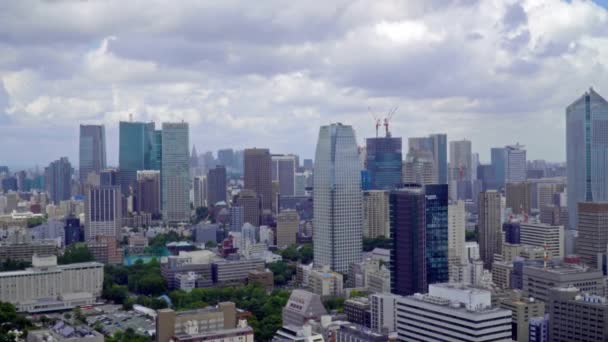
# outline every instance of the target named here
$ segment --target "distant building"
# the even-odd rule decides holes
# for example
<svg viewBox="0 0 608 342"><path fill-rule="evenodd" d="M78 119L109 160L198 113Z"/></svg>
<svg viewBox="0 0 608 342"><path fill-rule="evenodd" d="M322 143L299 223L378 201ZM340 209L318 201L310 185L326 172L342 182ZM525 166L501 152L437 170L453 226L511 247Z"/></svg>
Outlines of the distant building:
<svg viewBox="0 0 608 342"><path fill-rule="evenodd" d="M490 269L493 261L494 254L500 254L502 224L501 207L501 194L495 191L487 191L480 194L479 198L478 213L478 224L479 240L480 256L484 263L485 268Z"/></svg>
<svg viewBox="0 0 608 342"><path fill-rule="evenodd" d="M206 176L195 176L193 179L193 193L194 197L193 200L193 204L194 208L207 207L207 193L208 189L207 178Z"/></svg>
<svg viewBox="0 0 608 342"><path fill-rule="evenodd" d="M575 287L583 291L591 294L604 295L605 285L602 271L575 264L559 263L552 264L545 269L542 264L531 264L523 266L523 290L526 295L545 302L549 301L549 290L554 287Z"/></svg>
<svg viewBox="0 0 608 342"><path fill-rule="evenodd" d="M64 246L68 246L72 244L84 241L84 230L80 223L80 219L73 217L68 217L65 221L64 234L65 238L64 239Z"/></svg>
<svg viewBox="0 0 608 342"><path fill-rule="evenodd" d="M241 207L243 214L243 223L248 223L257 227L259 227L261 218L262 210L262 201L260 197L255 191L247 189L242 189L238 195L235 202L235 206ZM240 231L242 227L238 227L238 231Z"/></svg>
<svg viewBox="0 0 608 342"><path fill-rule="evenodd" d="M402 172L402 139L399 137L391 137L389 133L386 137L366 138L366 169L368 170L370 179L370 189L379 190L389 190L399 184L401 184Z"/></svg>
<svg viewBox="0 0 608 342"><path fill-rule="evenodd" d="M170 309L164 309L158 310L156 320L156 342L185 341L195 341L210 340L215 341L215 339L192 339L189 337L194 337L199 334L214 333L237 328L237 315L235 303L229 302L221 302L215 307L209 307L204 309L176 312ZM252 331L249 331L250 338L244 339L227 339L224 341L238 341L249 342L253 340Z"/></svg>
<svg viewBox="0 0 608 342"><path fill-rule="evenodd" d="M104 125L80 125L79 156L79 177L81 185L85 184L88 175L92 172L99 173L106 168L106 154L105 129Z"/></svg>
<svg viewBox="0 0 608 342"><path fill-rule="evenodd" d="M517 145L507 146L505 148L505 160L506 164L505 175L505 183L511 183L524 182L526 179L526 151L523 145L515 144Z"/></svg>
<svg viewBox="0 0 608 342"><path fill-rule="evenodd" d="M242 284L247 281L250 271L257 270L264 270L264 260L260 259L241 259L239 260L220 260L214 261L212 265L213 275L213 281L217 286L234 285Z"/></svg>
<svg viewBox="0 0 608 342"><path fill-rule="evenodd" d="M58 160L51 162L48 167L45 168L45 181L46 191L48 192L50 201L57 205L62 201L70 199L71 195L71 182L73 171L73 169L67 157L63 157Z"/></svg>
<svg viewBox="0 0 608 342"><path fill-rule="evenodd" d="M135 188L138 170L151 170L158 169L155 160L155 146L156 142L155 129L155 124L152 122L147 123L141 122L129 122L121 121L119 124L119 160L120 182L121 190L123 194L128 195L131 193L131 189Z"/></svg>
<svg viewBox="0 0 608 342"><path fill-rule="evenodd" d="M87 246L89 250L93 256L95 260L104 264L123 264L124 250L120 248L118 242L116 238L112 236L97 235L95 240L87 240Z"/></svg>
<svg viewBox="0 0 608 342"><path fill-rule="evenodd" d="M156 217L160 216L161 212L161 175L159 170L146 170L144 171L137 171L137 186L135 196L135 211L140 213L143 212L149 213Z"/></svg>
<svg viewBox="0 0 608 342"><path fill-rule="evenodd" d="M513 214L530 214L532 206L531 205L531 192L532 184L527 182L519 182L515 183L506 183L506 207L511 209Z"/></svg>
<svg viewBox="0 0 608 342"><path fill-rule="evenodd" d="M427 284L440 283L444 283L449 281L448 253L448 184L430 184L424 186L425 200L425 208L426 218L425 222L426 228L426 262Z"/></svg>
<svg viewBox="0 0 608 342"><path fill-rule="evenodd" d="M546 248L549 250L554 258L561 258L565 257L565 231L563 226L540 223L522 223L519 224L520 228L520 240L521 244Z"/></svg>
<svg viewBox="0 0 608 342"><path fill-rule="evenodd" d="M244 189L251 190L260 196L261 204L261 208L264 209L271 210L273 200L272 195L272 163L270 153L268 149L262 149L255 148L251 149L246 149L244 153Z"/></svg>
<svg viewBox="0 0 608 342"><path fill-rule="evenodd" d="M585 263L593 267L598 268L598 254L606 253L608 244L608 230L606 226L608 222L608 202L596 203L582 202L578 204L578 220L577 224L578 232L578 236L576 242L576 249L577 253Z"/></svg>
<svg viewBox="0 0 608 342"><path fill-rule="evenodd" d="M47 329L29 331L26 340L28 342L47 342L51 341L58 342L104 342L104 335L87 326L72 326L61 320L53 324L53 326Z"/></svg>
<svg viewBox="0 0 608 342"><path fill-rule="evenodd" d="M349 299L344 302L344 312L346 315L349 322L353 323L369 328L371 327L371 319L370 300L366 297L357 297Z"/></svg>
<svg viewBox="0 0 608 342"><path fill-rule="evenodd" d="M97 186L87 186L85 193L85 241L93 241L99 236L109 236L118 239L120 235L122 226L123 207L120 187L117 181L118 177L117 171L112 169L102 171L101 176L102 182Z"/></svg>
<svg viewBox="0 0 608 342"><path fill-rule="evenodd" d="M227 202L227 178L226 167L217 165L215 168L209 170L206 178L207 182L207 205L212 206L219 202Z"/></svg>
<svg viewBox="0 0 608 342"><path fill-rule="evenodd" d="M272 161L272 180L278 182L279 185L279 189L278 193L282 196L295 196L295 174L298 166L297 163L297 156L293 155L272 155L271 159Z"/></svg>
<svg viewBox="0 0 608 342"><path fill-rule="evenodd" d="M161 184L162 188L161 195L162 201L163 221L172 223L185 222L190 221L190 206L189 191L190 187L189 176L189 127L187 123L182 122L178 123L163 123L162 128L162 153Z"/></svg>
<svg viewBox="0 0 608 342"><path fill-rule="evenodd" d="M314 269L310 271L309 278L309 287L312 292L319 295L323 297L334 296L341 296L343 292L343 278L342 274L336 272L330 271L328 267L323 268L325 269Z"/></svg>
<svg viewBox="0 0 608 342"><path fill-rule="evenodd" d="M465 246L466 214L464 201L456 201L458 202L448 205L448 262L450 277L452 280L457 266L468 261L465 255Z"/></svg>
<svg viewBox="0 0 608 342"><path fill-rule="evenodd" d="M280 248L287 247L291 245L296 243L296 236L299 230L299 224L300 222L298 213L294 210L282 210L277 216L277 226L276 230L277 234L277 241L276 245Z"/></svg>

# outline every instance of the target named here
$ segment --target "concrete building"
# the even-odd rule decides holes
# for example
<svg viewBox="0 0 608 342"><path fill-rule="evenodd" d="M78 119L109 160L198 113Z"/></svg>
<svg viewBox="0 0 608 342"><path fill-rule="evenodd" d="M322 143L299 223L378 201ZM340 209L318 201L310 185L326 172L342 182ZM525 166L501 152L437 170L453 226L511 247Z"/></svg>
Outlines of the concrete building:
<svg viewBox="0 0 608 342"><path fill-rule="evenodd" d="M567 194L569 217L569 230L576 230L578 222L578 202L595 202L608 200L608 159L603 156L608 146L608 141L604 138L608 133L608 126L604 125L608 117L608 102L591 88L566 108L566 138ZM566 255L574 253L574 233L569 233L567 237Z"/></svg>
<svg viewBox="0 0 608 342"><path fill-rule="evenodd" d="M119 164L121 192L127 196L131 193L130 189L134 189L137 177L137 170L157 170L159 169L155 159L156 156L155 151L155 125L152 121L147 123L141 122L130 122L121 121L119 124Z"/></svg>
<svg viewBox="0 0 608 342"><path fill-rule="evenodd" d="M598 268L598 254L606 253L608 242L608 202L594 203L586 202L578 203L578 220L577 224L578 230L578 237L576 241L576 249L577 253L585 263L593 267Z"/></svg>
<svg viewBox="0 0 608 342"><path fill-rule="evenodd" d="M193 273L197 276L196 281L196 287L209 287L213 285L212 263L215 259L213 253L208 251L200 251L192 253L188 252L182 253L177 256L170 256L161 262L161 274L167 284L168 289L177 289L179 286L178 275Z"/></svg>
<svg viewBox="0 0 608 342"><path fill-rule="evenodd" d="M206 178L207 182L207 205L210 206L222 201L227 202L227 179L226 168L223 166L217 166L214 168L209 170Z"/></svg>
<svg viewBox="0 0 608 342"><path fill-rule="evenodd" d="M28 240L14 241L9 240L7 241L0 242L0 262L5 261L8 259L23 261L30 261L34 255L48 256L49 255L57 255L58 251L57 244L54 240L34 240L32 241Z"/></svg>
<svg viewBox="0 0 608 342"><path fill-rule="evenodd" d="M191 335L228 329L233 329L237 327L236 308L235 304L231 302L221 302L215 307L209 307L204 309L176 312L170 309L162 309L157 311L156 324L156 342L166 342L175 341L175 337L186 335Z"/></svg>
<svg viewBox="0 0 608 342"><path fill-rule="evenodd" d="M526 151L523 145L517 144L516 145L506 146L505 149L505 184L511 183L524 182L526 179Z"/></svg>
<svg viewBox="0 0 608 342"><path fill-rule="evenodd" d="M294 210L282 210L277 216L276 240L276 244L278 248L284 248L296 243L296 236L299 230L299 224L300 222L298 212Z"/></svg>
<svg viewBox="0 0 608 342"><path fill-rule="evenodd" d="M408 139L408 155L410 154L419 156L421 152L430 152L431 160L425 161L425 164L430 164L433 170L429 173L437 178L433 178L431 183L424 183L427 184L448 184L447 144L447 136L444 134L432 134L427 137L416 137ZM428 166L423 168L428 170ZM428 159L428 156L424 159Z"/></svg>
<svg viewBox="0 0 608 342"><path fill-rule="evenodd" d="M389 192L382 190L369 190L363 192L363 236L366 238L376 238L382 236L389 237L390 233L389 204L388 197L389 199Z"/></svg>
<svg viewBox="0 0 608 342"><path fill-rule="evenodd" d="M89 250L93 256L96 261L105 264L123 264L123 258L124 250L120 248L118 242L115 237L111 236L98 235L95 239L86 243Z"/></svg>
<svg viewBox="0 0 608 342"><path fill-rule="evenodd" d="M99 173L106 168L106 154L105 131L104 125L80 125L79 152L79 178L81 185L84 185L90 173Z"/></svg>
<svg viewBox="0 0 608 342"><path fill-rule="evenodd" d="M309 320L320 320L321 316L326 315L327 312L321 300L321 296L304 290L297 289L292 291L289 299L282 312L282 320L284 326L292 326L301 327L306 324Z"/></svg>
<svg viewBox="0 0 608 342"><path fill-rule="evenodd" d="M106 169L100 173L100 185L90 185L86 187L85 202L85 241L93 241L99 236L112 236L115 240L119 238L122 226L123 208L122 197L120 187L118 181L118 171L113 169Z"/></svg>
<svg viewBox="0 0 608 342"><path fill-rule="evenodd" d="M575 264L559 263L552 263L545 269L541 263L524 265L523 270L523 290L526 296L533 297L542 301L548 302L549 298L549 290L554 287L575 287L581 290L592 294L603 295L605 288L605 283L602 271Z"/></svg>
<svg viewBox="0 0 608 342"><path fill-rule="evenodd" d="M278 193L282 196L295 196L295 174L297 170L297 156L293 155L271 155L272 167L272 181L276 181L279 185L279 189Z"/></svg>
<svg viewBox="0 0 608 342"><path fill-rule="evenodd" d="M399 137L392 137L387 130L385 137L366 138L366 149L364 166L369 175L370 185L370 189L375 190L388 190L393 188L397 185L401 183L402 173L402 139Z"/></svg>
<svg viewBox="0 0 608 342"><path fill-rule="evenodd" d="M404 341L469 341L473 342L488 341L511 341L511 311L491 306L491 295L489 291L467 287L460 284L431 284L427 295L418 294L397 299L397 325L398 339Z"/></svg>
<svg viewBox="0 0 608 342"><path fill-rule="evenodd" d="M520 342L529 342L529 330L530 320L535 317L543 317L545 313L545 303L534 299L535 298L527 298L523 297L521 291L513 290L515 291L510 291L509 296L499 299L499 307L512 311L512 340Z"/></svg>
<svg viewBox="0 0 608 342"><path fill-rule="evenodd" d="M309 278L309 287L312 292L319 295L323 297L334 296L341 296L343 292L343 278L342 274L335 272L331 271L327 266L322 269L314 269L310 271Z"/></svg>
<svg viewBox="0 0 608 342"><path fill-rule="evenodd" d="M244 153L244 189L252 190L260 197L262 210L271 210L273 201L272 194L272 164L270 152L266 149L252 148L254 149L246 149Z"/></svg>
<svg viewBox="0 0 608 342"><path fill-rule="evenodd" d="M565 255L565 231L563 226L559 226L540 223L527 223L523 222L519 224L520 228L520 240L521 244L526 245L547 248L551 253L552 257L557 258L563 258Z"/></svg>
<svg viewBox="0 0 608 342"><path fill-rule="evenodd" d="M214 261L212 265L213 275L213 281L216 286L233 285L241 284L247 281L250 271L257 270L264 270L265 262L261 259L255 259L228 260L220 260Z"/></svg>
<svg viewBox="0 0 608 342"><path fill-rule="evenodd" d="M529 325L529 331L528 342L549 342L549 316L550 315L546 314L542 317L536 317L530 318Z"/></svg>
<svg viewBox="0 0 608 342"><path fill-rule="evenodd" d="M137 176L137 187L135 193L135 202L134 207L136 212L144 212L149 213L157 217L161 214L161 175L159 170L144 170L142 171L137 171L136 178Z"/></svg>
<svg viewBox="0 0 608 342"><path fill-rule="evenodd" d="M471 141L465 139L457 141L450 141L449 146L450 144L449 154L450 152L449 166L451 170L450 175L452 176L457 175L456 180L471 180L472 170L472 156Z"/></svg>
<svg viewBox="0 0 608 342"><path fill-rule="evenodd" d="M194 197L193 200L193 204L194 208L207 207L207 177L205 176L195 176L193 179L193 193Z"/></svg>
<svg viewBox="0 0 608 342"><path fill-rule="evenodd" d="M458 202L448 205L448 260L450 272L451 273L454 267L466 262L468 259L465 255L465 244L466 216L465 205L464 201L456 201ZM452 279L452 273L449 278Z"/></svg>
<svg viewBox="0 0 608 342"><path fill-rule="evenodd" d="M320 127L316 152L314 178L314 216L313 220L314 232L314 261L317 266L328 266L334 271L346 273L350 265L361 260L363 224L361 187L361 167L359 159L355 133L352 127L338 123Z"/></svg>
<svg viewBox="0 0 608 342"><path fill-rule="evenodd" d="M524 182L510 183L506 183L506 207L511 209L513 214L531 214L531 183L523 181Z"/></svg>
<svg viewBox="0 0 608 342"><path fill-rule="evenodd" d="M405 184L418 184L422 185L433 184L437 184L438 174L437 175L438 170L434 163L433 155L431 151L425 150L417 150L413 151L411 150L407 153L406 158L403 162L403 171L402 182Z"/></svg>
<svg viewBox="0 0 608 342"><path fill-rule="evenodd" d="M257 227L259 227L260 223L260 219L262 212L262 202L260 197L254 190L244 189L240 191L236 200L235 206L242 207L243 215L243 223L248 223ZM243 226L237 228L239 232Z"/></svg>
<svg viewBox="0 0 608 342"><path fill-rule="evenodd" d="M71 195L71 180L73 172L74 171L67 157L63 157L58 160L51 162L48 167L46 167L44 172L45 184L45 188L49 196L49 200L57 206L61 201L70 199Z"/></svg>
<svg viewBox="0 0 608 342"><path fill-rule="evenodd" d="M368 327L358 324L354 324L344 324L340 326L336 333L336 342L383 342L387 341L387 336L371 331Z"/></svg>
<svg viewBox="0 0 608 342"><path fill-rule="evenodd" d="M371 324L371 319L370 300L366 297L357 297L355 298L350 298L344 302L344 312L349 322L361 325L369 328Z"/></svg>
<svg viewBox="0 0 608 342"><path fill-rule="evenodd" d="M64 310L84 305L89 305L95 302L97 297L101 295L103 280L103 265L96 262L78 263L66 265L57 265L56 256L33 256L32 261L32 267L21 271L0 272L0 301L14 304L18 311L24 311L32 313Z"/></svg>
<svg viewBox="0 0 608 342"><path fill-rule="evenodd" d="M258 284L269 290L272 290L274 286L274 277L272 272L268 270L261 271L256 269L249 272L248 278L247 280L248 284Z"/></svg>
<svg viewBox="0 0 608 342"><path fill-rule="evenodd" d="M500 193L490 190L480 194L478 208L478 224L479 240L480 256L484 263L486 269L490 269L494 258L494 254L500 254L500 249L502 242L501 234L502 228L502 218L501 205L502 201Z"/></svg>
<svg viewBox="0 0 608 342"><path fill-rule="evenodd" d="M307 324L303 326L284 325L281 329L279 329L276 333L272 341L275 342L325 342L323 335L313 332L310 325Z"/></svg>
<svg viewBox="0 0 608 342"><path fill-rule="evenodd" d="M183 122L177 123L162 123L162 151L161 174L161 181L162 191L161 191L163 219L165 222L174 223L185 222L189 221L191 213L189 191L190 187L189 164L190 158L189 151L189 127L187 123Z"/></svg>
<svg viewBox="0 0 608 342"><path fill-rule="evenodd" d="M549 290L548 297L547 310L550 318L549 327L549 341L554 342L587 341L604 341L608 340L608 305L607 298L579 292L578 288L571 287L567 288L553 288Z"/></svg>
<svg viewBox="0 0 608 342"><path fill-rule="evenodd" d="M426 258L427 284L449 282L448 247L448 184L430 184L424 186L425 199L426 251Z"/></svg>
<svg viewBox="0 0 608 342"><path fill-rule="evenodd" d="M387 293L375 293L370 296L370 328L375 332L386 335L396 331L396 302L399 296Z"/></svg>

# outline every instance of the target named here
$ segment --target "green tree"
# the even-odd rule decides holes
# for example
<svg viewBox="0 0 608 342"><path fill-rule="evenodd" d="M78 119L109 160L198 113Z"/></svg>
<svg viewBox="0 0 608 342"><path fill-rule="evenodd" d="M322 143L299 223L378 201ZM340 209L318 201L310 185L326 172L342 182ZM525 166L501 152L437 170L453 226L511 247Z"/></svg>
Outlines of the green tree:
<svg viewBox="0 0 608 342"><path fill-rule="evenodd" d="M274 280L274 284L277 286L282 286L286 285L289 280L291 280L296 271L295 265L291 265L284 261L279 261L272 263L268 264L268 269L273 272Z"/></svg>
<svg viewBox="0 0 608 342"><path fill-rule="evenodd" d="M107 300L114 302L116 304L123 304L126 299L127 299L128 295L128 290L127 286L112 284L108 286L104 286L102 293L102 297Z"/></svg>
<svg viewBox="0 0 608 342"><path fill-rule="evenodd" d="M27 219L27 224L28 228L32 228L40 225L46 222L47 222L47 218L43 216L39 216L41 217L32 217Z"/></svg>
<svg viewBox="0 0 608 342"><path fill-rule="evenodd" d="M301 246L300 251L299 249L300 259L301 263L306 264L308 264L313 261L313 253L314 253L312 244L308 243Z"/></svg>
<svg viewBox="0 0 608 342"><path fill-rule="evenodd" d="M367 252L371 251L375 248L379 248L390 249L392 245L391 240L391 239L381 236L374 238L364 238L363 241L363 251Z"/></svg>
<svg viewBox="0 0 608 342"><path fill-rule="evenodd" d="M6 261L0 262L0 272L23 270L26 268L31 267L31 262L27 261L8 259L4 260Z"/></svg>
<svg viewBox="0 0 608 342"><path fill-rule="evenodd" d="M214 241L207 241L205 244L205 248L207 249L211 249L217 247L217 243Z"/></svg>
<svg viewBox="0 0 608 342"><path fill-rule="evenodd" d="M33 326L30 321L26 319L26 317L18 313L17 312L15 306L9 303L0 302L0 341L15 341L17 340L15 336L9 333L11 330L25 331Z"/></svg>
<svg viewBox="0 0 608 342"><path fill-rule="evenodd" d="M471 231L467 231L469 230L465 231L465 240L468 242L478 241L478 234L477 230Z"/></svg>
<svg viewBox="0 0 608 342"><path fill-rule="evenodd" d="M74 244L69 246L65 249L64 254L58 258L58 264L68 264L85 262L94 261L94 257L88 248L85 244Z"/></svg>

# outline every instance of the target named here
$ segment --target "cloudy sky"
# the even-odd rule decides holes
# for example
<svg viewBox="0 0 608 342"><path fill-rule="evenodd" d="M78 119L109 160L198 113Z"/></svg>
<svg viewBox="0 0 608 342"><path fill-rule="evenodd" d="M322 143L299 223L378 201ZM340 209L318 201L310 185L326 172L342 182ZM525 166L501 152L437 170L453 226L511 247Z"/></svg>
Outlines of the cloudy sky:
<svg viewBox="0 0 608 342"><path fill-rule="evenodd" d="M392 124L393 135L407 137L445 131L449 140L467 138L473 140L473 148L487 161L490 147L519 142L527 146L529 159L564 160L564 108L591 86L608 96L608 11L601 2L544 0L500 1L496 0L312 1L23 1L0 1L0 164L20 166L43 165L61 156L68 156L77 165L79 123L105 123L110 163L117 163L117 121L128 120L130 112L136 120L161 122L183 120L190 123L190 139L200 152L225 147L269 147L274 153L293 152L312 158L320 125L338 121L355 126L359 140L374 135L374 123L368 109L381 114L398 105Z"/></svg>

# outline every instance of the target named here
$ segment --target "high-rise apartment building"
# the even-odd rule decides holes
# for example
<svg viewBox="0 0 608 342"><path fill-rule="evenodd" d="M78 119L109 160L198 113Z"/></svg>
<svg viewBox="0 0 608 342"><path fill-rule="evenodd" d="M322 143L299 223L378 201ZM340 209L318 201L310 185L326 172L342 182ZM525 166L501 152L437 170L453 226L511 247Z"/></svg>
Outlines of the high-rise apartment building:
<svg viewBox="0 0 608 342"><path fill-rule="evenodd" d="M526 151L523 145L517 144L516 145L506 146L504 150L505 152L505 160L506 164L505 175L505 182L507 183L524 182L526 179L526 169L527 165L526 162Z"/></svg>
<svg viewBox="0 0 608 342"><path fill-rule="evenodd" d="M387 190L392 188L401 183L402 175L402 139L399 137L392 137L389 135L385 137L368 138L366 141L366 154L365 165L370 177L370 189Z"/></svg>
<svg viewBox="0 0 608 342"><path fill-rule="evenodd" d="M389 215L389 192L384 190L369 190L363 192L363 215L364 219L363 230L363 236L367 238L376 238L382 236L389 237L390 222Z"/></svg>
<svg viewBox="0 0 608 342"><path fill-rule="evenodd" d="M119 166L121 190L125 196L131 193L131 189L134 189L137 177L137 171L142 170L150 170L154 169L153 160L155 157L153 151L156 143L155 130L155 126L153 122L146 123L142 122L129 122L121 121L119 124Z"/></svg>
<svg viewBox="0 0 608 342"><path fill-rule="evenodd" d="M501 199L501 194L493 190L484 192L479 195L478 212L478 228L479 236L480 256L484 263L485 268L490 269L493 262L494 253L500 254L500 247L502 244L501 234L502 234Z"/></svg>
<svg viewBox="0 0 608 342"><path fill-rule="evenodd" d="M262 201L262 210L271 210L273 201L272 194L272 163L270 153L268 149L262 149L254 148L252 149L246 149L244 153L244 188L246 189L255 191Z"/></svg>
<svg viewBox="0 0 608 342"><path fill-rule="evenodd" d="M70 199L71 195L71 180L73 172L73 169L67 157L63 157L58 160L51 162L48 167L45 168L45 184L47 192L48 192L50 201L57 205L62 201Z"/></svg>
<svg viewBox="0 0 608 342"><path fill-rule="evenodd" d="M579 202L608 201L608 158L604 157L608 148L608 127L605 123L608 118L608 102L591 88L578 99L566 108L566 144L567 166L567 196L569 216L569 229L576 230L579 222L577 212ZM567 245L567 254L574 253L574 243L572 238L568 238Z"/></svg>
<svg viewBox="0 0 608 342"><path fill-rule="evenodd" d="M608 242L608 202L597 203L585 202L580 202L578 205L578 237L576 241L576 252L585 263L593 267L598 268L598 254L606 253Z"/></svg>
<svg viewBox="0 0 608 342"><path fill-rule="evenodd" d="M415 293L423 293L427 292L426 239L426 200L423 188L419 187L406 187L391 191L389 200L390 206L390 228L393 245L390 258L391 276L391 292L400 295L411 295Z"/></svg>
<svg viewBox="0 0 608 342"><path fill-rule="evenodd" d="M161 212L161 175L159 170L144 170L142 171L137 171L136 178L137 176L137 184L134 207L136 212L146 212L151 214L156 217L160 216Z"/></svg>
<svg viewBox="0 0 608 342"><path fill-rule="evenodd" d="M113 169L106 169L101 172L99 185L90 185L86 187L85 194L85 237L86 241L94 241L98 236L111 237L117 240L120 236L122 225L122 198L120 188L118 181L118 172Z"/></svg>
<svg viewBox="0 0 608 342"><path fill-rule="evenodd" d="M422 185L431 184L437 184L438 175L437 173L437 169L434 163L434 158L432 152L428 150L411 150L406 154L406 159L403 163L403 183L408 184L418 184Z"/></svg>
<svg viewBox="0 0 608 342"><path fill-rule="evenodd" d="M295 192L295 175L297 167L297 157L294 155L272 155L271 159L272 163L272 181L278 182L279 186L279 195L284 196L293 196Z"/></svg>
<svg viewBox="0 0 608 342"><path fill-rule="evenodd" d="M163 218L166 222L185 222L190 219L189 180L189 127L187 123L183 122L179 123L162 123L162 159L161 180L162 192L161 190Z"/></svg>
<svg viewBox="0 0 608 342"><path fill-rule="evenodd" d="M426 258L427 284L449 282L448 254L448 184L433 184L424 186L425 198L426 201L425 206L426 218L425 222L426 228Z"/></svg>
<svg viewBox="0 0 608 342"><path fill-rule="evenodd" d="M85 183L88 175L92 172L99 173L106 167L105 127L102 125L80 125L79 156L79 177L81 184Z"/></svg>
<svg viewBox="0 0 608 342"><path fill-rule="evenodd" d="M207 204L210 206L222 201L226 202L227 198L227 182L226 167L218 165L214 168L209 170L207 176Z"/></svg>
<svg viewBox="0 0 608 342"><path fill-rule="evenodd" d="M314 231L314 260L317 265L325 265L338 272L346 273L351 264L360 261L362 248L363 219L362 210L361 179L361 166L359 162L355 133L352 127L338 123L320 127L314 169L314 217L313 221Z"/></svg>

